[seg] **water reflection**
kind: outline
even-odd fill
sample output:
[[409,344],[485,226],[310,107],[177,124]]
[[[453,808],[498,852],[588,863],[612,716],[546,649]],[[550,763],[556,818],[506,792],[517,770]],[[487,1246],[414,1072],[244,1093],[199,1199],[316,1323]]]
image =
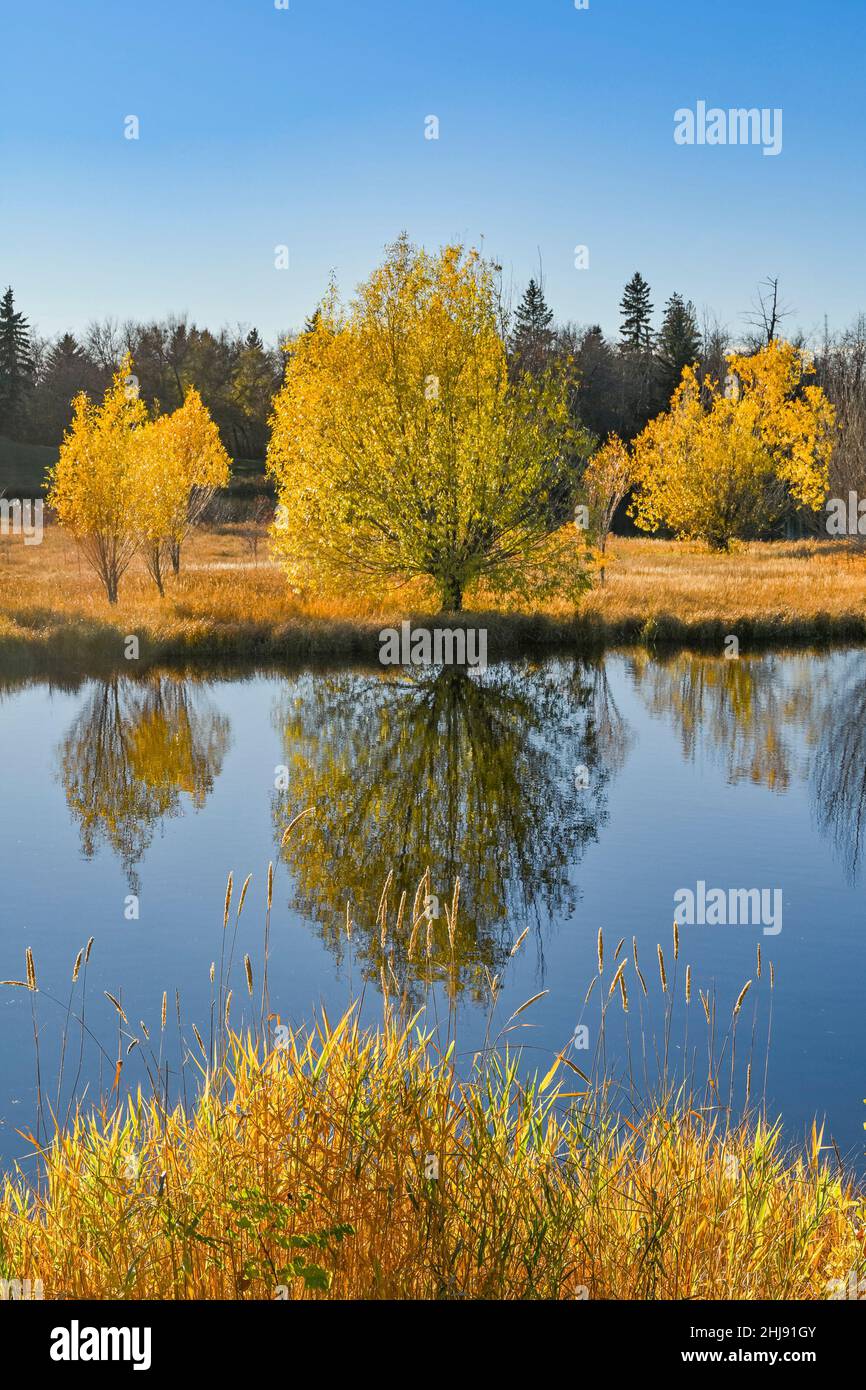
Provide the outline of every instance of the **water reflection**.
[[817,821],[822,830],[832,838],[850,882],[856,882],[862,862],[866,816],[866,674],[862,657],[853,668],[848,670],[836,688],[821,720],[821,732],[813,767],[812,784]]
[[119,676],[95,684],[60,747],[60,775],[70,810],[79,827],[83,852],[90,859],[102,842],[110,846],[120,859],[132,890],[138,892],[139,882],[136,869],[160,822],[181,813],[183,793],[189,797],[194,806],[201,809],[220,772],[229,743],[229,721],[213,708],[203,687],[157,675],[143,682]]
[[652,714],[670,720],[678,734],[684,756],[691,761],[699,746],[723,759],[728,782],[750,781],[776,791],[786,791],[793,776],[806,772],[795,749],[805,729],[808,742],[815,742],[815,716],[825,679],[814,662],[788,657],[783,662],[775,657],[724,659],[685,652],[665,661],[652,660],[643,652],[631,661],[632,678]]
[[[285,738],[289,789],[275,797],[275,822],[280,831],[298,807],[315,806],[316,818],[306,821],[283,849],[295,879],[295,906],[315,923],[338,956],[345,946],[342,930],[347,899],[352,902],[359,929],[375,920],[378,892],[392,870],[397,899],[404,890],[411,906],[419,876],[430,867],[434,914],[460,877],[461,898],[451,980],[454,989],[477,984],[485,968],[498,969],[523,924],[540,926],[573,913],[579,894],[571,873],[606,817],[605,787],[629,739],[601,667],[555,663],[490,671],[483,681],[451,667],[424,675],[390,678],[349,672],[294,680],[278,714]],[[444,908],[430,921],[429,958],[408,960],[409,929],[387,944],[388,959],[414,978],[427,977],[452,959]],[[387,952],[378,932],[368,929],[357,953],[376,977]],[[537,931],[535,948],[543,953],[543,933]]]
[[862,865],[866,825],[866,674],[862,653],[818,662],[812,655],[725,660],[685,653],[663,662],[652,661],[644,654],[631,660],[631,676],[652,714],[673,721],[685,756],[691,760],[699,747],[722,758],[729,782],[747,779],[776,791],[786,791],[794,777],[807,781],[816,824],[832,841],[850,883],[857,882]]

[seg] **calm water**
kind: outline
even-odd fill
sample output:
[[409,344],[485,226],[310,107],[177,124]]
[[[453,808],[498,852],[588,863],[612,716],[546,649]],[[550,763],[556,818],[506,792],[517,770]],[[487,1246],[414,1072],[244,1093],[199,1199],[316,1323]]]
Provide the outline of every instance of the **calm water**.
[[[684,926],[670,1055],[679,1068],[696,1048],[700,1076],[706,1035],[697,988],[715,990],[722,1033],[742,984],[755,980],[738,1025],[737,1059],[753,1052],[761,1090],[769,1024],[768,1109],[783,1116],[791,1140],[823,1114],[842,1153],[859,1165],[863,1132],[862,1016],[866,964],[862,872],[866,776],[866,653],[729,661],[681,656],[664,662],[619,654],[597,664],[563,660],[495,666],[482,676],[447,672],[416,681],[358,669],[208,680],[88,681],[74,688],[6,685],[0,698],[4,769],[0,789],[0,977],[23,978],[25,947],[33,948],[41,994],[0,990],[0,1156],[6,1162],[28,1151],[17,1131],[36,1123],[32,1004],[35,1000],[44,1090],[55,1101],[59,1044],[74,957],[89,936],[96,937],[87,979],[87,1024],[107,1054],[72,1030],[61,1099],[110,1083],[118,1050],[117,1017],[103,990],[122,999],[133,1036],[145,1021],[156,1043],[163,990],[171,1002],[163,1056],[173,1077],[178,1053],[174,992],[178,989],[185,1038],[193,1021],[207,1037],[211,961],[219,958],[226,877],[253,875],[241,924],[233,984],[235,1024],[248,1002],[240,960],[250,951],[258,989],[267,864],[275,864],[270,1006],[286,1022],[306,1021],[323,1002],[331,1018],[366,979],[365,1017],[378,1017],[380,969],[385,958],[410,996],[445,1007],[450,948],[443,905],[458,874],[462,894],[451,990],[458,1003],[460,1049],[469,1055],[485,1036],[487,971],[501,973],[500,1020],[539,989],[550,992],[521,1017],[526,1066],[546,1065],[582,1021],[595,1028],[599,993],[582,1013],[585,991],[596,970],[596,933],[603,926],[610,965],[618,938],[636,938],[650,997],[644,1001],[629,966],[630,1029],[659,1030],[662,1020],[655,943],[664,946],[669,972],[675,893],[685,887],[781,890],[781,931],[764,923]],[[406,935],[382,945],[373,923],[386,874],[411,897],[426,866],[432,873],[430,959],[408,959]],[[618,1007],[610,1012],[609,1060],[624,1065],[624,1022]],[[309,805],[317,812],[280,852],[281,832],[291,815]],[[124,1083],[146,1082],[142,1045],[124,1063]],[[688,960],[695,980],[686,1033],[682,970]],[[344,930],[347,898],[356,923],[350,952]],[[507,953],[524,926],[530,931],[517,957]],[[771,1022],[768,964],[776,969]],[[756,980],[757,944],[761,944],[765,973]]]

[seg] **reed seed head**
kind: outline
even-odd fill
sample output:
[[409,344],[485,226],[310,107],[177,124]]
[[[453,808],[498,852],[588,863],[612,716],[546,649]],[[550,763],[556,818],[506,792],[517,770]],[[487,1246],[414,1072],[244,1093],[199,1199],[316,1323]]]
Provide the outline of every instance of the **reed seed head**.
[[739,1012],[742,1004],[752,984],[752,979],[746,982],[739,995],[735,1004],[732,1017],[735,1019]]

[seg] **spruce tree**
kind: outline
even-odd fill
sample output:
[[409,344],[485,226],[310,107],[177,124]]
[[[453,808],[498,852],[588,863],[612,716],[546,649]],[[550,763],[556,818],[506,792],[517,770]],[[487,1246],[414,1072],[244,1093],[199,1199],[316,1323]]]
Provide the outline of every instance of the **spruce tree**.
[[98,394],[102,385],[100,370],[91,360],[72,334],[67,332],[57,339],[47,351],[39,375],[39,382],[28,404],[28,436],[45,444],[59,444],[71,420],[71,402],[79,392],[84,391],[92,396]]
[[685,302],[680,294],[674,293],[665,306],[664,318],[657,342],[660,381],[667,403],[680,380],[684,368],[695,364],[701,354],[701,339],[694,306],[691,301]]
[[513,361],[518,370],[533,373],[541,372],[546,364],[554,338],[552,327],[553,313],[546,303],[542,287],[533,278],[529,283],[516,312],[514,328],[511,337],[511,352]]
[[21,423],[26,392],[33,381],[34,365],[29,325],[23,314],[15,310],[13,291],[9,286],[0,300],[0,432],[12,434]]
[[626,285],[620,307],[622,317],[621,334],[622,345],[627,349],[647,353],[651,350],[653,341],[651,322],[653,306],[650,300],[650,287],[638,270]]

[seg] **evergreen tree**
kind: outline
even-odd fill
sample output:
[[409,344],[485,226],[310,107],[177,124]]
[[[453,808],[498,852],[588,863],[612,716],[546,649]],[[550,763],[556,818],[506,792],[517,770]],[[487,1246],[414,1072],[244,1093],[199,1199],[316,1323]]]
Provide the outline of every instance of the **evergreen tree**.
[[621,334],[622,345],[627,349],[647,353],[651,350],[653,341],[651,322],[653,306],[650,300],[650,287],[638,270],[626,285],[620,307],[622,317]]
[[547,363],[554,338],[552,327],[553,312],[547,305],[541,285],[531,279],[516,312],[510,346],[513,361],[518,370],[533,373],[541,372]]
[[680,294],[674,293],[665,306],[664,318],[657,342],[657,353],[661,386],[667,403],[681,379],[683,369],[696,363],[701,353],[701,339],[694,306],[691,301],[685,302]]
[[101,374],[72,334],[64,333],[47,351],[39,376],[39,382],[32,395],[28,412],[30,431],[41,443],[59,444],[72,418],[71,402],[79,392],[84,391],[93,396],[101,390]]
[[12,434],[21,425],[26,393],[32,383],[34,371],[33,352],[29,325],[23,314],[15,310],[13,291],[9,286],[0,300],[0,432]]

